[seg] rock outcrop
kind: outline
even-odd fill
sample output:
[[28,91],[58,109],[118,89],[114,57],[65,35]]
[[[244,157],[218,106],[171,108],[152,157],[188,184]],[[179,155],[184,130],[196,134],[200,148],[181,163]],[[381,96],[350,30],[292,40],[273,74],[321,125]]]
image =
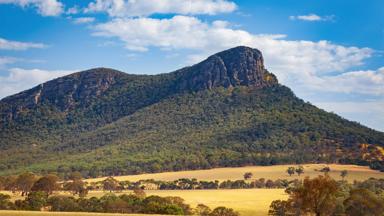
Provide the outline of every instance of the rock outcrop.
[[262,54],[259,50],[250,48],[248,47],[240,46],[216,54],[211,56],[204,61],[191,67],[183,69],[184,76],[181,76],[179,88],[185,88],[193,90],[211,89],[212,88],[221,86],[225,88],[239,86],[249,86],[257,88],[260,88],[278,83],[277,79],[273,74],[268,72],[264,67]]

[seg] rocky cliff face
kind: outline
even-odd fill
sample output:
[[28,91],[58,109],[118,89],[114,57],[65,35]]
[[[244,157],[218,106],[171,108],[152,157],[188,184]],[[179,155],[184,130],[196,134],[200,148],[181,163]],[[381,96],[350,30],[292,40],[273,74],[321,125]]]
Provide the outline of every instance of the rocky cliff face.
[[211,56],[204,61],[191,67],[184,69],[184,75],[180,81],[180,88],[186,88],[194,90],[210,89],[216,87],[222,86],[223,87],[248,86],[258,88],[269,86],[278,83],[278,82],[275,76],[267,71],[264,67],[262,54],[259,50],[250,48],[248,47],[240,46],[216,54]]
[[97,68],[61,77],[39,85],[33,88],[5,98],[0,101],[1,117],[10,120],[16,117],[21,112],[36,108],[40,105],[47,104],[55,106],[58,110],[65,111],[86,106],[94,99],[101,95],[113,85],[120,77],[125,75],[124,73],[109,69],[103,68]]

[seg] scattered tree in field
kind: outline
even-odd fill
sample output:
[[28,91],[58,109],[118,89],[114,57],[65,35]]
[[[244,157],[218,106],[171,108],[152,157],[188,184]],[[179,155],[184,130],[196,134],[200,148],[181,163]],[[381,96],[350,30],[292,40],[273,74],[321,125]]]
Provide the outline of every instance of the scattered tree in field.
[[344,201],[344,204],[347,215],[352,216],[369,215],[376,216],[383,215],[384,209],[384,200],[382,197],[378,196],[374,193],[366,189],[355,189],[350,192],[350,197]]
[[49,195],[51,195],[53,192],[54,191],[59,189],[58,180],[60,179],[55,175],[51,174],[45,175],[47,176],[42,177],[36,181],[31,189],[31,191],[41,191],[45,192]]
[[330,167],[326,166],[327,167],[324,167],[319,171],[324,173],[327,174],[331,171]]
[[194,215],[203,216],[209,216],[211,212],[211,209],[207,206],[203,204],[198,204],[195,209],[194,213],[196,214]]
[[250,172],[246,172],[244,175],[244,179],[247,180],[252,178],[253,176],[254,175]]
[[235,212],[232,208],[220,207],[215,208],[212,212],[211,212],[209,216],[239,216],[239,213]]
[[348,171],[346,170],[342,170],[340,174],[340,177],[341,175],[343,182],[345,178],[348,174]]
[[16,186],[17,190],[21,191],[21,196],[28,195],[28,194],[31,190],[31,189],[36,181],[37,180],[35,175],[34,174],[29,172],[26,172],[19,175],[16,180]]
[[86,185],[82,179],[82,176],[80,172],[73,172],[69,177],[70,181],[65,183],[64,188],[66,190],[71,191],[73,195],[79,194],[78,195],[81,197],[85,197],[88,193],[88,191],[85,186]]
[[103,181],[103,189],[106,191],[111,191],[109,192],[116,191],[119,189],[119,183],[116,179],[112,177],[109,177]]
[[295,171],[298,175],[299,176],[304,173],[304,167],[302,166],[298,166],[295,170]]
[[76,181],[72,181],[65,183],[64,188],[65,190],[70,191],[71,191],[73,195],[77,195],[85,196],[87,193],[87,189],[85,187],[85,183],[81,180],[74,180]]
[[287,172],[291,177],[295,172],[295,168],[293,167],[288,167]]

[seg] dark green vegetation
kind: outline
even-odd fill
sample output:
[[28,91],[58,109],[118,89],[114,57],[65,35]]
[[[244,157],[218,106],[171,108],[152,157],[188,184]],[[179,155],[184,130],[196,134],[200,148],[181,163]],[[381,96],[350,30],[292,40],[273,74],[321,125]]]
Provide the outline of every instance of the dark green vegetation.
[[324,111],[296,97],[289,88],[278,84],[275,76],[264,69],[261,53],[257,50],[244,47],[238,47],[213,55],[201,63],[171,73],[158,75],[130,75],[110,69],[100,68],[77,73],[50,81],[34,88],[0,100],[0,174],[18,173],[23,169],[42,173],[55,171],[62,175],[68,175],[73,171],[80,171],[84,176],[93,177],[104,175],[118,175],[147,172],[209,168],[213,167],[314,162],[332,162],[370,164],[377,169],[384,167],[378,146],[384,146],[384,134]]
[[312,179],[306,177],[304,181],[292,187],[288,187],[285,192],[289,194],[289,200],[276,200],[272,202],[270,206],[269,215],[277,216],[300,215],[305,215],[328,216],[334,215],[357,216],[367,215],[376,216],[384,216],[384,179],[371,179],[361,182],[356,182],[353,184],[349,184],[345,181],[335,181],[326,174]]

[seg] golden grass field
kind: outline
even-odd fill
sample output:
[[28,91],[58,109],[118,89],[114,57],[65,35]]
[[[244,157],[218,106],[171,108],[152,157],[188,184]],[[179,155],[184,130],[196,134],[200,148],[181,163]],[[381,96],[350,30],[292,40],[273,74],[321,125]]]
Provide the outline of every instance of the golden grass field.
[[[287,195],[285,194],[284,189],[219,189],[217,190],[147,190],[146,192],[147,196],[156,195],[164,197],[167,196],[175,196],[182,197],[192,207],[196,207],[197,204],[204,204],[208,206],[212,209],[219,206],[223,206],[235,209],[237,211],[243,216],[262,216],[267,214],[270,203],[274,200],[279,199],[287,199]],[[106,192],[100,191],[90,191],[87,197],[102,197]],[[13,200],[20,199],[24,199],[18,194],[13,194],[9,192],[3,192],[11,195]],[[132,191],[124,191],[116,194],[119,195],[126,193],[132,193]],[[36,215],[40,216],[37,211],[37,213],[32,211],[31,216]],[[19,216],[29,216],[26,211]],[[1,211],[0,212],[0,216],[4,215],[8,215]],[[10,216],[17,215],[14,211]],[[102,216],[108,216],[114,214],[106,214]],[[46,214],[41,214],[41,216],[52,215]],[[70,214],[62,214],[67,215],[73,216]],[[62,191],[60,194],[64,194]],[[54,216],[57,214],[51,214]],[[60,213],[59,216],[63,216]],[[97,215],[96,213],[91,215]]]
[[[182,178],[195,178],[199,180],[217,180],[221,181],[226,180],[236,180],[243,179],[243,174],[246,172],[253,172],[253,179],[257,179],[262,178],[275,180],[278,179],[292,179],[303,178],[306,176],[315,177],[323,173],[314,170],[319,170],[325,166],[329,166],[331,169],[330,176],[337,180],[341,179],[340,174],[341,170],[348,170],[348,175],[345,179],[351,182],[354,180],[364,180],[371,177],[378,178],[384,178],[384,173],[378,171],[372,170],[365,166],[332,164],[304,164],[304,174],[300,177],[296,175],[290,176],[285,172],[289,166],[298,166],[296,165],[285,165],[263,166],[234,167],[232,168],[217,168],[206,170],[180,171],[176,172],[168,172],[149,174],[131,175],[114,177],[120,181],[126,180],[135,181],[146,179],[150,179],[170,181]],[[96,178],[94,179],[86,179],[89,182],[101,181],[106,178]]]
[[[330,175],[337,180],[341,178],[339,173],[343,170],[348,170],[348,175],[346,179],[351,182],[354,180],[364,180],[371,177],[378,178],[384,178],[384,173],[372,170],[367,167],[354,165],[322,164],[304,164],[305,169],[304,174],[300,177],[296,175],[290,177],[286,172],[287,167],[296,165],[257,166],[229,168],[218,168],[207,170],[202,170],[158,173],[124,176],[115,177],[120,181],[125,180],[135,181],[145,179],[165,180],[169,181],[181,178],[195,178],[199,180],[235,180],[242,179],[245,172],[253,172],[253,179],[263,178],[268,179],[290,179],[303,178],[306,176],[315,177],[323,173],[314,170],[319,170],[325,166],[329,166],[331,169]],[[239,212],[243,216],[258,216],[267,215],[269,205],[274,200],[288,198],[283,189],[220,189],[218,190],[146,190],[147,195],[172,196],[177,196],[181,197],[189,204],[193,207],[200,203],[207,205],[212,208],[220,206],[224,206],[232,208]],[[84,215],[80,213],[43,213],[35,212],[31,213],[27,212],[0,212],[0,216],[6,215],[13,216],[67,216]],[[90,191],[88,197],[99,197],[105,194],[103,191]],[[105,178],[99,178],[95,179],[87,179],[86,181],[91,182],[100,181]],[[12,199],[20,199],[20,195],[12,195]],[[103,216],[117,215],[119,214],[103,214]],[[130,193],[130,191],[125,191],[121,193]],[[91,215],[100,215],[98,214],[90,214]]]
[[[176,196],[181,197],[189,204],[193,207],[200,203],[208,206],[212,209],[219,206],[223,206],[235,209],[237,211],[243,216],[262,216],[267,215],[270,203],[274,200],[279,199],[287,199],[288,196],[285,194],[284,189],[220,189],[216,190],[150,190],[146,191],[146,195],[171,196]],[[91,196],[99,197],[105,194],[101,191],[93,191],[88,195]],[[129,191],[124,192],[129,194]]]

